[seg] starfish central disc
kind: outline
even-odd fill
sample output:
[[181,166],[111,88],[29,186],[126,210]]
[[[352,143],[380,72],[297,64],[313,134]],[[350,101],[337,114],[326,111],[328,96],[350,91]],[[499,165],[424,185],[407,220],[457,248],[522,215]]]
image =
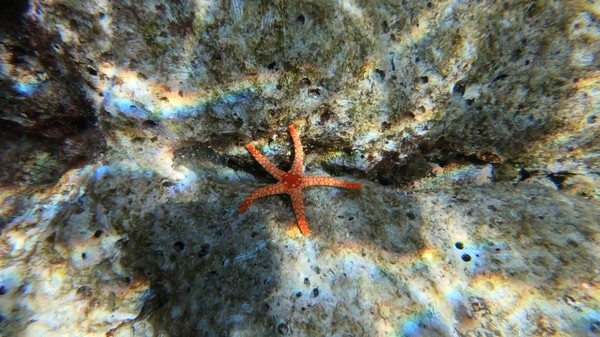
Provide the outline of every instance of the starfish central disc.
[[300,186],[302,182],[302,176],[297,174],[289,173],[288,173],[284,175],[283,179],[284,185],[285,183],[286,188],[295,188]]

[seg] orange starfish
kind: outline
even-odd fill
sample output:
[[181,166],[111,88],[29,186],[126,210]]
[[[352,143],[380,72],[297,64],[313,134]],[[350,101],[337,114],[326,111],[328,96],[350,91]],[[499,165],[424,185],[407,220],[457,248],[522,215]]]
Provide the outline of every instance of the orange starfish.
[[279,169],[261,153],[250,144],[245,147],[261,166],[272,176],[279,181],[275,184],[261,188],[253,192],[243,203],[237,211],[243,212],[256,200],[266,196],[280,194],[288,194],[291,199],[293,208],[301,233],[306,236],[310,236],[310,231],[307,224],[305,216],[305,208],[302,193],[303,189],[313,186],[327,186],[350,189],[360,189],[363,185],[356,183],[350,183],[338,180],[328,177],[319,177],[303,176],[303,170],[304,154],[300,139],[293,125],[289,125],[288,129],[294,145],[294,161],[290,170],[287,173]]

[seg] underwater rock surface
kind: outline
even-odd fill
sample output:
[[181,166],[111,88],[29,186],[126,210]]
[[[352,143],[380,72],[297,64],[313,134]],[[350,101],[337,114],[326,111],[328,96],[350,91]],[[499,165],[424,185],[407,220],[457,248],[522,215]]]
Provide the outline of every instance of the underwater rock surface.
[[414,336],[541,335],[593,335],[598,323],[598,222],[600,210],[587,202],[539,185],[505,183],[432,192],[402,193],[370,183],[358,195],[319,188],[305,193],[314,236],[304,238],[294,225],[286,200],[261,200],[243,216],[238,215],[231,202],[252,191],[249,181],[208,179],[178,196],[159,176],[130,171],[124,168],[88,167],[63,182],[64,190],[54,191],[50,197],[36,196],[25,202],[30,211],[18,217],[3,232],[2,307],[3,327],[8,335],[20,333],[24,336],[76,334],[98,336],[207,335],[379,336],[398,335]]
[[[428,1],[285,1],[55,1],[18,1],[1,16],[0,73],[0,159],[0,336],[600,336],[600,102],[598,2],[582,1]],[[249,142],[285,170],[291,164],[292,148],[284,127],[293,123],[300,132],[306,154],[305,173],[363,183],[360,192],[318,187],[303,193],[312,237],[299,234],[289,200],[283,196],[260,199],[242,215],[236,209],[251,192],[274,181],[243,148]]]

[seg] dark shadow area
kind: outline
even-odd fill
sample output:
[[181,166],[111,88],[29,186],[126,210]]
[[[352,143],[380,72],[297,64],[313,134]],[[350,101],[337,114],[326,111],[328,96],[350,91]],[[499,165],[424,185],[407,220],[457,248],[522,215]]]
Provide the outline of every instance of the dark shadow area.
[[[9,8],[1,15],[14,15],[11,20],[16,20],[24,24],[19,29],[5,33],[7,37],[3,42],[10,66],[6,68],[7,76],[0,79],[0,91],[6,94],[0,96],[0,137],[3,141],[0,156],[3,166],[0,170],[0,183],[32,186],[55,183],[69,168],[79,167],[95,159],[98,153],[105,149],[105,141],[98,127],[96,114],[84,88],[87,84],[74,58],[66,51],[61,50],[60,37],[49,33],[40,23],[24,14],[27,9],[27,1],[8,1],[16,7]],[[1,21],[8,24],[13,21]]]
[[0,32],[7,34],[14,33],[18,33],[19,29],[23,22],[23,17],[29,8],[29,0],[4,0],[1,7],[0,16]]
[[[93,185],[92,197],[98,202],[96,206],[110,211],[106,214],[108,224],[123,236],[120,249],[122,253],[121,262],[131,280],[146,280],[150,286],[150,294],[145,305],[136,321],[144,320],[150,322],[155,332],[163,331],[175,336],[229,336],[238,331],[252,329],[261,335],[273,335],[278,325],[268,314],[270,308],[267,302],[270,292],[278,285],[280,264],[274,257],[280,254],[277,246],[271,245],[267,228],[240,221],[234,206],[227,202],[237,199],[230,183],[211,180],[202,182],[197,202],[185,203],[155,200],[172,187],[156,178],[114,177],[108,175]],[[144,198],[147,202],[139,199],[141,191],[146,191]],[[130,181],[127,185],[118,181]],[[118,328],[130,328],[126,324]],[[132,200],[130,204],[123,201],[128,199]],[[122,222],[127,218],[127,226]],[[263,222],[257,219],[255,224]]]

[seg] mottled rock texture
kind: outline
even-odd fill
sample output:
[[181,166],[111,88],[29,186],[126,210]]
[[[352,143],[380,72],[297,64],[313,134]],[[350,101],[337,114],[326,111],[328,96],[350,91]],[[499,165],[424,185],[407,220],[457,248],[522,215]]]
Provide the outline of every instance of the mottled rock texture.
[[[0,336],[594,336],[600,334],[600,141],[599,3],[595,1],[136,1],[12,1],[0,19],[0,159]],[[237,214],[238,205],[256,188],[273,181],[243,148],[248,141],[285,169],[290,168],[291,145],[284,129],[293,122],[303,136],[307,175],[328,175],[365,184],[360,194],[331,188],[306,191],[307,217],[314,235],[307,239],[299,234],[288,199],[274,197],[256,202],[246,214]]]

